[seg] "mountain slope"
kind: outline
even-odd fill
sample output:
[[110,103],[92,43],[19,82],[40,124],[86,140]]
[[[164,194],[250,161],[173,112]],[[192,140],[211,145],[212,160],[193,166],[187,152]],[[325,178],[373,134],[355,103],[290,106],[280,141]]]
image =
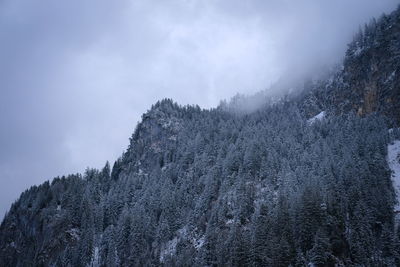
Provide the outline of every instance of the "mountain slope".
[[342,68],[334,73],[329,79],[323,80],[308,86],[310,90],[305,92],[308,96],[302,98],[307,116],[312,116],[322,110],[331,110],[336,114],[347,113],[353,111],[360,115],[371,114],[369,113],[378,112],[388,117],[397,125],[400,121],[400,21],[400,10],[399,8],[390,15],[382,15],[378,21],[374,19],[368,24],[355,36],[346,53]]
[[[215,109],[204,110],[194,106],[180,106],[168,99],[156,103],[142,118],[131,138],[129,148],[110,168],[108,162],[102,170],[88,169],[85,173],[58,178],[27,190],[13,205],[0,226],[0,264],[6,266],[284,266],[357,266],[395,266],[400,264],[400,244],[393,213],[396,202],[387,155],[388,143],[400,137],[397,130],[389,133],[388,128],[398,123],[399,83],[398,73],[399,9],[391,15],[371,24],[377,31],[370,37],[369,28],[349,46],[343,68],[330,79],[310,84],[302,94],[272,101],[255,111],[231,112],[232,106],[223,105]],[[318,119],[308,120],[323,111],[327,111]]]

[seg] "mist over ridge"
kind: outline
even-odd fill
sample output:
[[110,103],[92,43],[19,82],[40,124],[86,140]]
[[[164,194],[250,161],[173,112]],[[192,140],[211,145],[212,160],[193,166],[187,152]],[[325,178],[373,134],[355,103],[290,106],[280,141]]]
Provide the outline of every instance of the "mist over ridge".
[[0,195],[0,215],[5,212],[21,191],[33,184],[37,184],[61,174],[81,172],[88,166],[102,166],[106,160],[114,161],[127,145],[127,139],[142,114],[157,100],[168,97],[182,104],[197,104],[207,108],[217,106],[221,99],[229,99],[237,93],[251,94],[269,87],[281,77],[288,77],[303,70],[308,71],[340,60],[348,43],[360,24],[367,22],[372,17],[393,10],[398,1],[346,1],[323,2],[319,1],[246,1],[213,1],[206,4],[196,1],[174,1],[167,3],[156,1],[122,1],[111,6],[107,1],[70,1],[66,3],[43,1],[34,5],[26,1],[2,1],[0,27],[3,34],[0,51],[1,109],[0,118],[1,130],[0,178],[6,185]]

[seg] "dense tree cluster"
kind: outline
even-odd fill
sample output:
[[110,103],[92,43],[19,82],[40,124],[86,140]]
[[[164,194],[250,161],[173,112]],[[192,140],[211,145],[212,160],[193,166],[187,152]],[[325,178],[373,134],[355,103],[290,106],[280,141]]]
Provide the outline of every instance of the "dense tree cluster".
[[[329,79],[306,85],[307,90],[300,94],[260,101],[261,94],[249,98],[237,96],[229,103],[222,103],[218,108],[207,110],[194,106],[180,106],[168,99],[156,103],[142,118],[131,138],[129,147],[111,168],[108,162],[101,170],[87,169],[85,173],[60,177],[26,190],[12,206],[0,226],[0,265],[5,266],[360,266],[400,266],[400,238],[393,210],[396,198],[386,157],[388,143],[400,137],[399,130],[388,131],[398,120],[398,79],[398,75],[391,76],[400,61],[391,59],[400,52],[400,47],[388,52],[390,61],[380,75],[372,66],[381,59],[379,52],[395,45],[399,39],[392,40],[399,32],[399,9],[390,16],[382,17],[378,23],[374,22],[355,38],[346,56],[344,68]],[[323,110],[327,114],[319,119],[308,120]],[[250,107],[256,99],[258,109]]]
[[203,110],[197,107],[179,107],[169,99],[156,104],[143,118],[132,137],[130,147],[110,170],[109,163],[101,170],[88,169],[84,174],[58,178],[27,190],[12,207],[1,226],[1,261],[10,265],[37,265],[53,263],[60,266],[82,266],[90,264],[105,266],[191,265],[196,266],[226,265],[233,266],[273,266],[304,265],[311,262],[318,266],[333,266],[337,264],[355,264],[374,265],[399,263],[399,244],[394,225],[393,208],[395,198],[386,159],[386,148],[390,139],[384,119],[377,116],[362,118],[353,115],[333,116],[310,124],[300,114],[295,102],[283,102],[246,115],[234,114],[219,109]]

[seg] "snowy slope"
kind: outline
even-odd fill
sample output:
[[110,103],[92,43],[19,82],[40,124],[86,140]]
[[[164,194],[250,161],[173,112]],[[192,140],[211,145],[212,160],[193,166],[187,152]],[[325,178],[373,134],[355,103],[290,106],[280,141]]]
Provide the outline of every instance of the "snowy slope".
[[323,111],[321,112],[315,116],[311,118],[307,121],[310,125],[314,123],[314,122],[318,120],[322,120],[325,116],[325,111]]
[[[397,140],[392,143],[388,145],[388,162],[389,166],[392,171],[392,179],[394,187],[396,191],[398,202],[400,202],[400,140]],[[400,206],[398,203],[395,207],[395,211],[400,211]]]

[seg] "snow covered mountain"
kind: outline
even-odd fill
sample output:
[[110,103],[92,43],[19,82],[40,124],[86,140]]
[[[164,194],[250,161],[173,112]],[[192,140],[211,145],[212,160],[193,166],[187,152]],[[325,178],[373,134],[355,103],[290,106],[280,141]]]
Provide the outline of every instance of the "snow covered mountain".
[[391,14],[372,21],[350,44],[341,69],[337,70],[327,79],[306,83],[302,92],[279,98],[269,98],[261,93],[255,98],[265,97],[265,101],[257,101],[258,109],[249,109],[245,97],[239,97],[214,109],[205,110],[195,106],[180,106],[169,99],[159,101],[145,114],[132,135],[128,149],[111,167],[107,162],[102,170],[88,169],[85,173],[59,177],[26,190],[12,206],[0,226],[0,266],[400,266],[400,233],[395,219],[399,172],[400,108],[400,8]]

